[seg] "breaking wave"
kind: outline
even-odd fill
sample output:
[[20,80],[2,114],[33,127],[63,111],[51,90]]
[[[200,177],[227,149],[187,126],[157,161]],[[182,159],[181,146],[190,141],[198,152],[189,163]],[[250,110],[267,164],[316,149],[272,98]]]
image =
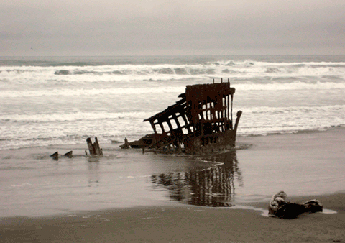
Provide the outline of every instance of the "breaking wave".
[[55,66],[4,66],[0,67],[0,82],[6,80],[10,82],[25,82],[25,80],[32,82],[64,81],[71,82],[80,82],[109,81],[113,82],[120,81],[174,81],[190,79],[208,79],[225,77],[231,80],[251,79],[255,78],[268,80],[272,79],[283,78],[314,77],[320,79],[329,77],[338,78],[345,78],[345,62],[333,63],[329,62],[291,63],[279,63],[261,62],[249,60],[242,61],[228,60],[221,61],[209,62],[201,64],[175,64],[135,65],[131,64],[123,65],[89,65],[77,66],[73,65]]
[[80,121],[86,120],[90,121],[101,120],[115,120],[119,119],[120,120],[125,118],[130,120],[137,119],[141,121],[143,117],[147,117],[151,114],[146,112],[140,111],[134,111],[130,112],[117,112],[113,113],[105,112],[79,112],[67,113],[55,114],[57,113],[51,114],[22,114],[4,115],[0,115],[0,122],[47,122]]

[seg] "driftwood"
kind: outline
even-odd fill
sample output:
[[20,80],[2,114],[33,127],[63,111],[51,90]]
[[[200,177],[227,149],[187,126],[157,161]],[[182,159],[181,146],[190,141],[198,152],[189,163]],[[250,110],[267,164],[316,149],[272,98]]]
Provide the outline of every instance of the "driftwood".
[[[60,159],[58,158],[61,157],[58,152],[54,152],[56,153],[51,154],[50,157],[55,160],[56,160]],[[73,156],[73,151],[68,151],[70,152],[66,152],[64,155],[65,157],[72,158]]]
[[59,154],[58,156],[58,152],[56,152],[53,154],[49,156],[53,158],[51,159],[58,160]]
[[[93,144],[91,139],[90,137],[86,139],[86,141],[88,145],[89,155],[87,151],[85,151],[87,157],[88,156],[103,156],[103,150],[100,148],[97,137],[95,137],[95,141]],[[60,156],[58,152],[56,152],[52,154],[51,153],[50,157],[55,160],[58,160]],[[64,156],[65,157],[70,158],[74,157],[72,149],[71,151],[65,153]]]
[[70,152],[65,153],[65,156],[69,158],[72,158],[73,156],[73,151],[68,151]]
[[[98,143],[98,141],[97,137],[95,137],[95,141],[93,144],[91,139],[90,137],[86,139],[86,141],[88,145],[89,153],[90,153],[89,155],[94,156],[103,156],[103,152]],[[86,151],[86,155],[88,155],[87,152]]]
[[269,212],[271,216],[275,216],[279,218],[286,219],[291,219],[296,218],[300,215],[304,213],[311,213],[322,212],[323,210],[323,206],[318,200],[314,199],[306,202],[302,204],[298,203],[285,202],[281,202],[277,209],[273,210],[271,206],[269,208]]

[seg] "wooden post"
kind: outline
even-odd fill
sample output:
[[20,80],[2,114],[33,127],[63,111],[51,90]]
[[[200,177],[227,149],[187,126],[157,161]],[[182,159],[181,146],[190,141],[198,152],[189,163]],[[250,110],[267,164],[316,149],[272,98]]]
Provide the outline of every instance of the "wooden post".
[[93,144],[91,139],[90,137],[86,139],[87,145],[88,143],[88,148],[91,156],[101,156],[103,155],[103,151],[102,150],[99,146],[98,140],[96,136],[95,138],[95,142]]
[[90,137],[86,139],[86,140],[88,147],[90,155],[94,155],[95,154],[94,149],[92,145],[92,142]]
[[97,137],[95,137],[95,141],[94,145],[95,149],[97,155],[103,155],[102,149],[99,147],[99,145]]

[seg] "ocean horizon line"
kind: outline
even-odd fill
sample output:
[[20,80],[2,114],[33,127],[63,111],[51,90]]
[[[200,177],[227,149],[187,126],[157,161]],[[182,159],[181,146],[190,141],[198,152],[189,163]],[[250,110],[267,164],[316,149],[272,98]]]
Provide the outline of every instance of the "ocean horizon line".
[[109,54],[89,55],[85,54],[83,55],[0,55],[0,59],[2,57],[152,57],[157,56],[162,57],[166,57],[173,56],[171,57],[190,56],[242,56],[240,57],[247,56],[294,56],[298,57],[309,56],[345,56],[345,54],[113,54],[107,55]]

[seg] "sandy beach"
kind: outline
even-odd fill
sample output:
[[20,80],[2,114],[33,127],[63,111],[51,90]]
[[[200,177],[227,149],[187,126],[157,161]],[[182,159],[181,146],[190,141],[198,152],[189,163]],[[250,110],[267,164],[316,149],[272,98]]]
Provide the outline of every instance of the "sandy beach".
[[[221,208],[197,207],[184,206],[178,207],[150,207],[126,209],[120,209],[92,212],[85,212],[74,215],[55,217],[27,218],[21,217],[1,219],[0,230],[1,242],[278,242],[345,242],[345,229],[344,194],[335,194],[330,195],[317,197],[330,209],[337,210],[337,214],[325,214],[319,213],[302,215],[297,219],[285,220],[262,216],[257,212],[252,210]],[[256,204],[257,208],[267,206],[264,204]],[[307,198],[295,198],[302,201]]]
[[[268,207],[268,197],[256,197],[249,193],[248,197],[237,196],[241,200],[235,200],[233,205],[250,206],[251,210],[232,207],[200,207],[177,202],[163,203],[157,205],[153,202],[146,204],[151,206],[123,206],[116,208],[104,210],[68,210],[64,213],[39,217],[11,216],[0,218],[0,232],[1,242],[278,242],[345,242],[345,203],[343,167],[345,142],[344,138],[345,128],[335,128],[324,132],[316,132],[280,135],[272,135],[265,137],[249,137],[239,138],[238,145],[251,144],[251,148],[237,151],[237,156],[242,172],[244,182],[260,195],[261,190],[267,189],[269,196],[279,188],[287,191],[290,202],[303,202],[309,199],[317,198],[323,204],[325,209],[330,210],[335,214],[318,213],[314,214],[305,214],[296,219],[286,220],[263,216],[262,211]],[[278,182],[270,186],[263,184],[255,184],[255,180],[246,179],[255,173],[248,168],[266,166],[268,171],[258,169],[265,177],[270,173],[280,173],[280,178]],[[302,179],[300,188],[293,188],[299,181],[295,182],[292,187],[289,183],[289,173],[294,173],[297,178],[303,173],[310,177],[307,181]],[[333,174],[328,177],[317,171],[322,170],[331,170],[332,165],[337,166],[340,175]],[[282,173],[276,166],[278,160],[285,169],[287,163],[291,165],[291,171]],[[337,186],[330,190],[332,183],[326,183],[330,178],[334,179]],[[321,176],[319,181],[313,179],[313,174],[309,171],[316,171],[316,176]],[[256,180],[265,183],[270,183],[270,180]],[[312,163],[313,167],[303,168],[303,167]],[[271,174],[273,179],[279,178]],[[297,166],[298,170],[292,170]]]

